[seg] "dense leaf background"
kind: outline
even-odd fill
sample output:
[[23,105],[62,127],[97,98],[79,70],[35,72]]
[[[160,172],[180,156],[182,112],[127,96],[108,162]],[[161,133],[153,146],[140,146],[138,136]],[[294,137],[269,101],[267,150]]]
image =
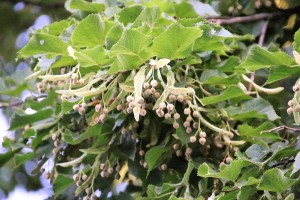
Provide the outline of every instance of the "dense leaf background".
[[[6,194],[18,184],[23,184],[29,191],[41,188],[40,175],[53,185],[53,199],[208,199],[300,199],[299,140],[300,109],[299,102],[299,71],[300,59],[299,2],[292,0],[218,0],[202,0],[104,1],[68,0],[64,3],[55,1],[32,1],[0,1],[0,39],[2,46],[0,53],[0,98],[2,111],[10,120],[10,134],[2,139],[3,151],[0,155],[1,174],[0,188]],[[41,15],[52,23],[38,29],[34,25]],[[30,36],[26,45],[20,38]],[[127,186],[120,192],[121,184]],[[32,167],[30,171],[26,167],[29,163]]]

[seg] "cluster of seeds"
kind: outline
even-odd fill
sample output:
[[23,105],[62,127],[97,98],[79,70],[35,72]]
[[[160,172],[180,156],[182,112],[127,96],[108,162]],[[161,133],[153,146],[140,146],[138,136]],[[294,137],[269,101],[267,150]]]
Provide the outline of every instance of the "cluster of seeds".
[[214,141],[214,145],[215,143],[216,147],[221,149],[221,147],[222,149],[224,145],[222,140],[222,136],[221,135],[217,135],[216,137],[215,135]]
[[[183,150],[181,149],[179,144],[177,143],[176,142],[173,146],[173,150],[174,150],[177,157],[181,157],[183,154]],[[188,147],[187,147],[184,152],[184,156],[186,160],[190,160],[191,159],[191,155],[193,151],[192,148]]]
[[[287,110],[288,115],[290,115],[294,112],[300,112],[300,105],[295,98],[292,100],[288,101],[288,106],[289,106]],[[300,90],[300,86],[297,82],[293,87],[292,89],[295,93],[295,97],[297,95]]]
[[147,168],[147,163],[144,161],[145,151],[141,149],[138,151],[139,157],[140,155],[140,159],[139,163],[142,167]]
[[129,114],[133,112],[133,110],[138,103],[139,105],[140,103],[141,107],[139,114],[141,116],[146,116],[147,112],[147,109],[151,110],[153,107],[153,100],[155,100],[159,98],[160,96],[160,92],[157,91],[156,88],[158,86],[158,82],[156,80],[152,80],[150,83],[146,82],[143,85],[143,91],[142,96],[138,97],[138,99],[135,99],[134,96],[130,95],[129,94],[126,98],[126,100],[123,104],[119,104],[117,107],[117,110],[122,111],[126,114]]
[[[119,179],[120,177],[119,173],[120,169],[120,165],[116,165],[115,169],[108,164],[106,163],[100,163],[99,168],[99,176],[103,178],[107,178],[113,176],[113,174],[115,179]],[[89,176],[82,171],[79,171],[79,172],[73,175],[73,179],[78,187],[80,187],[85,182],[88,180]],[[85,199],[98,199],[94,191],[93,193],[92,185],[91,185],[85,189],[85,191],[86,195],[82,198]]]
[[[60,75],[62,76],[67,75],[66,77],[56,78],[56,77],[48,79],[47,78],[41,79],[43,80],[37,83],[37,88],[39,92],[39,93],[43,93],[47,90],[51,90],[56,87],[63,88],[67,87],[71,84],[77,86],[84,84],[84,79],[79,77],[78,73],[76,72],[74,72],[70,74],[66,74],[66,68],[61,68]],[[63,100],[65,98],[67,97],[64,95],[62,95]]]
[[[118,165],[117,164],[115,171],[114,168],[105,163],[101,163],[100,166],[100,171],[99,173],[100,177],[105,178],[109,177],[110,176],[114,173],[114,171],[118,172],[120,170],[120,166]],[[118,179],[118,175],[120,174],[116,173],[115,176],[116,179]]]
[[87,106],[88,105],[84,102],[80,104],[77,104],[73,105],[73,108],[76,112],[77,110],[79,114],[82,115],[86,112]]
[[53,154],[55,155],[59,154],[60,150],[60,138],[58,133],[53,133],[52,132],[51,137],[54,142],[54,146],[55,146],[53,150],[52,151]]
[[104,123],[104,121],[106,117],[109,112],[109,110],[101,105],[102,104],[97,104],[95,107],[95,112],[101,114],[96,117],[94,122],[96,123],[94,124],[98,124],[99,122]]
[[233,158],[229,156],[228,155],[225,159],[225,161],[224,159],[221,163],[220,161],[220,166],[224,165],[225,164],[230,164],[233,160]]
[[[82,185],[82,183],[83,183],[88,179],[88,175],[87,175],[82,172],[80,172],[78,173],[74,175],[73,174],[73,179],[78,187]],[[85,189],[86,196],[83,197],[83,200],[90,200],[88,199],[96,200],[97,198],[96,194],[94,193],[92,193],[92,189],[93,188],[89,187]]]
[[[199,140],[198,140],[201,145],[204,145],[206,142],[206,132],[202,131],[200,131],[199,136]],[[192,136],[190,137],[190,141],[191,143],[195,143],[197,140],[197,138],[195,134],[194,136]]]
[[79,78],[79,77],[78,73],[72,73],[70,79],[67,81],[72,83],[70,84],[77,85],[82,85],[84,83],[84,79],[83,78]]

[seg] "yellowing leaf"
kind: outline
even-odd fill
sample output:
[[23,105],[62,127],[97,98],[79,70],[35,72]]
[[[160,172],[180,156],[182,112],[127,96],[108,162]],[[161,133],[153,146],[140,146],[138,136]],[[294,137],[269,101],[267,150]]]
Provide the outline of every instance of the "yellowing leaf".
[[290,16],[287,23],[283,28],[284,29],[290,30],[294,28],[296,22],[297,16],[297,14],[294,14]]
[[180,87],[171,87],[166,85],[164,86],[166,91],[172,94],[177,95],[182,95],[195,94],[195,90],[194,89],[190,87],[186,88]]
[[170,61],[169,59],[163,58],[165,59],[161,59],[157,61],[152,60],[149,64],[155,67],[155,69],[158,69],[163,67],[167,65]]
[[52,75],[46,74],[48,75],[39,76],[39,78],[44,80],[45,81],[56,81],[65,80],[69,78],[70,78],[71,75],[76,71],[77,67],[77,66],[73,68],[72,71],[69,72],[65,74],[59,75]]
[[107,82],[103,83],[97,88],[92,88],[92,89],[88,91],[84,91],[75,93],[76,96],[83,97],[91,96],[100,94],[101,93],[106,89],[106,83]]

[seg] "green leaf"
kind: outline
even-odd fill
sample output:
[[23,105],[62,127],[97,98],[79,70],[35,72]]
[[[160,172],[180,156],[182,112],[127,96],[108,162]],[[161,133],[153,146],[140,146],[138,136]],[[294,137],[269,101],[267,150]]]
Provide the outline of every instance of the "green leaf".
[[287,66],[291,65],[294,61],[294,59],[285,53],[283,52],[271,52],[264,49],[258,46],[253,46],[255,47],[252,47],[246,58],[238,67],[239,68],[243,68],[247,69],[251,71],[255,71],[262,68],[268,68],[278,66]]
[[68,47],[67,43],[63,42],[59,37],[44,33],[35,33],[30,39],[28,43],[24,48],[19,51],[19,55],[18,56],[22,58],[26,58],[37,54],[47,54],[51,53],[53,55],[62,55],[67,54],[67,47]]
[[293,45],[295,50],[298,52],[300,52],[300,29],[295,33],[294,38],[294,45]]
[[[169,199],[169,198],[172,194],[175,188],[175,186],[168,183],[163,183],[163,185],[161,186],[149,185],[147,188],[147,197],[149,197],[151,199]],[[144,199],[143,197],[142,199]]]
[[212,96],[206,97],[200,99],[204,105],[208,105],[213,104],[227,100],[238,97],[245,96],[245,94],[239,87],[235,86],[230,86],[223,92],[219,95]]
[[194,52],[196,52],[213,51],[222,52],[223,55],[225,51],[229,51],[231,49],[225,43],[225,37],[218,36],[211,33],[217,32],[211,26],[205,25],[201,25],[200,27],[203,31],[203,36],[199,38],[195,41],[194,50]]
[[86,131],[84,133],[78,134],[74,133],[67,129],[63,132],[63,137],[65,142],[72,145],[78,144],[87,139],[91,137],[97,136],[101,136],[102,130],[102,126],[98,124],[97,125],[88,127]]
[[120,25],[115,25],[117,26],[112,27],[108,33],[107,34],[106,41],[106,45],[107,49],[111,49],[114,44],[118,42],[121,37],[123,32],[124,32],[124,28]]
[[133,5],[135,6],[127,7],[126,7],[120,11],[118,15],[119,17],[119,21],[125,25],[123,26],[127,26],[129,23],[133,23],[138,17],[142,11],[143,9],[143,7],[139,5]]
[[90,2],[82,0],[67,0],[66,4],[65,5],[66,9],[72,12],[72,11],[77,10],[85,11],[90,12],[100,12],[104,11],[105,7],[104,4],[97,3],[93,2]]
[[90,48],[94,47],[98,45],[103,45],[105,41],[106,36],[109,31],[115,24],[114,22],[101,19],[100,15],[96,14],[91,14],[80,22],[76,28],[74,30],[71,37],[72,44],[76,45],[80,47],[86,47]]
[[265,190],[269,191],[282,193],[283,192],[287,190],[297,182],[297,180],[288,178],[285,176],[284,175],[283,171],[277,168],[272,168],[274,169],[267,170],[263,175],[261,179],[261,181],[257,187],[257,189],[261,190]]
[[146,152],[145,156],[145,160],[148,166],[148,175],[150,171],[156,167],[159,163],[159,159],[162,157],[166,150],[166,148],[159,146],[155,146],[153,147]]
[[146,24],[152,29],[154,28],[160,17],[160,12],[158,8],[156,7],[152,7],[154,8],[145,8],[136,19],[133,24],[132,27],[140,27]]
[[181,18],[194,18],[198,17],[198,14],[196,13],[194,8],[190,3],[186,2],[182,2],[178,4],[175,4],[175,7],[176,17]]
[[224,166],[219,172],[214,171],[207,163],[201,164],[198,170],[198,176],[203,177],[210,177],[215,178],[224,179],[232,181],[235,181],[238,177],[241,172],[241,169],[251,164],[250,162],[242,160],[234,160],[228,166]]
[[192,51],[193,45],[195,40],[200,37],[202,36],[202,30],[198,28],[194,27],[184,27],[181,25],[177,23],[175,23],[168,27],[168,29],[164,32],[154,39],[152,49],[154,54],[161,58],[167,58],[172,60],[180,58],[184,58],[189,55]]
[[178,137],[180,141],[183,145],[190,143],[190,138],[189,140],[190,136],[188,135],[187,134],[185,128],[182,126],[180,126],[180,127],[176,129],[176,137]]
[[118,156],[121,156],[127,159],[128,158],[132,160],[133,161],[135,160],[136,148],[136,141],[131,139],[128,139],[124,141],[120,144],[116,146],[116,154],[117,152]]
[[237,196],[237,199],[242,200],[247,200],[252,199],[254,198],[250,198],[257,193],[257,191],[256,187],[252,186],[245,186],[241,188]]
[[219,200],[236,200],[237,199],[237,195],[239,191],[233,191],[231,192],[225,193],[224,195],[220,196],[221,197],[217,199]]
[[163,0],[165,1],[157,0],[153,0],[149,1],[144,1],[143,4],[144,4],[148,7],[157,7],[159,8],[161,12],[166,13],[170,16],[174,16],[175,14],[175,9],[174,5],[173,0]]
[[269,132],[263,132],[271,129],[275,127],[276,126],[272,123],[268,121],[267,121],[262,124],[261,124],[257,127],[253,127],[246,124],[241,124],[243,125],[238,126],[238,131],[241,137],[243,137],[243,139],[250,138],[254,138],[254,140],[260,140],[264,139],[273,140],[279,140],[281,139],[279,135]]
[[278,161],[283,159],[287,159],[288,157],[288,159],[297,155],[297,154],[300,150],[295,148],[292,146],[290,146],[283,148],[280,146],[279,147],[271,157],[267,159],[264,163],[266,165],[272,162]]
[[74,184],[74,183],[73,179],[62,174],[59,174],[56,178],[54,182],[53,183],[54,197],[55,198],[56,198],[62,193],[69,187]]
[[0,154],[0,167],[4,166],[7,162],[11,160],[11,159],[15,154],[15,153],[20,151],[22,148],[17,148],[19,149],[14,149],[16,150],[5,152],[7,153]]
[[49,106],[54,106],[56,103],[56,95],[55,91],[51,91],[49,92],[47,97],[41,100],[39,100],[39,101],[32,98],[27,98],[26,101],[26,105],[27,105],[34,110],[38,111],[43,109]]
[[73,107],[74,105],[79,103],[81,101],[79,100],[74,102],[70,102],[67,100],[63,100],[62,104],[61,105],[62,107],[61,112],[64,114],[69,113],[72,109],[73,111]]
[[229,58],[223,61],[222,62],[215,65],[215,68],[219,70],[219,71],[232,73],[236,67],[237,66],[240,64],[240,59],[238,57],[234,56],[230,56]]
[[74,53],[75,57],[77,57],[78,61],[82,67],[98,66],[104,64],[107,59],[106,57],[106,53],[103,47],[101,46],[97,46],[91,49],[88,49],[77,52]]
[[34,123],[42,120],[47,119],[51,117],[53,113],[53,110],[51,109],[45,109],[47,110],[42,110],[37,112],[33,114],[25,115],[21,115],[17,113],[14,114],[11,120],[10,126],[9,130],[14,130],[25,126],[25,125]]
[[24,90],[28,89],[28,85],[25,83],[23,83],[16,86],[16,87],[12,89],[4,90],[0,91],[0,95],[16,96],[16,97],[20,96],[20,95]]
[[55,22],[54,22],[51,24],[42,28],[41,31],[48,34],[58,36],[61,34],[64,29],[70,25],[70,21],[68,20],[63,20]]
[[270,70],[270,72],[267,80],[264,84],[264,85],[272,83],[289,77],[294,75],[298,75],[300,72],[300,67],[298,66],[294,66],[292,67],[288,67],[290,68],[284,67],[272,67]]
[[63,55],[59,57],[51,66],[52,70],[54,68],[64,67],[62,66],[72,66],[77,64],[77,61],[75,60],[70,56],[67,56]]
[[276,119],[280,118],[276,113],[272,105],[268,102],[260,97],[258,97],[243,103],[240,107],[236,107],[232,106],[225,109],[228,114],[235,119],[255,118],[266,118],[272,121],[276,120]]
[[298,171],[299,171],[300,167],[300,152],[296,155],[295,160],[293,164],[293,170],[291,174],[292,175]]
[[239,81],[237,74],[233,74],[229,76],[228,76],[220,71],[218,70],[204,70],[201,75],[200,80],[203,84],[222,85],[237,85]]
[[108,72],[110,74],[114,74],[121,71],[125,71],[135,69],[137,68],[147,60],[151,58],[153,56],[149,52],[147,47],[151,44],[151,37],[132,29],[125,31],[120,39],[112,48],[111,54],[114,58],[115,59],[113,63]]
[[22,154],[15,154],[15,157],[14,158],[16,167],[20,166],[21,165],[30,160],[34,159],[36,156],[36,154],[32,152],[28,152],[30,153]]

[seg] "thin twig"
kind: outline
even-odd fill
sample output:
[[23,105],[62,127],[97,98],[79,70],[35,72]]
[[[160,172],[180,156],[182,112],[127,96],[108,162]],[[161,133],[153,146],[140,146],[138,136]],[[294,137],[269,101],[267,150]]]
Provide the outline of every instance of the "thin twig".
[[300,129],[296,128],[289,127],[285,125],[281,125],[283,126],[280,126],[267,130],[259,132],[262,134],[262,133],[271,132],[278,132],[278,131],[286,129],[294,132],[300,132]]
[[[0,109],[6,108],[10,108],[20,106],[24,103],[25,103],[26,99],[25,101],[21,101],[8,104],[0,104]],[[34,99],[35,101],[39,99],[40,98],[44,98],[48,96],[46,94],[42,94],[44,95],[41,95],[33,97],[33,101]]]
[[278,167],[278,166],[282,165],[286,165],[295,161],[294,159],[290,159],[292,160],[288,160],[284,162],[280,162],[270,166],[270,168]]
[[225,25],[239,23],[250,22],[262,20],[268,20],[273,18],[282,14],[281,12],[277,12],[275,13],[261,13],[249,16],[233,17],[207,17],[206,19],[209,21],[214,22],[220,25]]
[[266,20],[262,25],[260,35],[258,44],[259,46],[263,46],[264,41],[267,29],[269,22],[269,20]]
[[232,188],[227,190],[223,190],[220,192],[226,192],[224,193],[232,192],[237,190],[241,190],[238,188]]

